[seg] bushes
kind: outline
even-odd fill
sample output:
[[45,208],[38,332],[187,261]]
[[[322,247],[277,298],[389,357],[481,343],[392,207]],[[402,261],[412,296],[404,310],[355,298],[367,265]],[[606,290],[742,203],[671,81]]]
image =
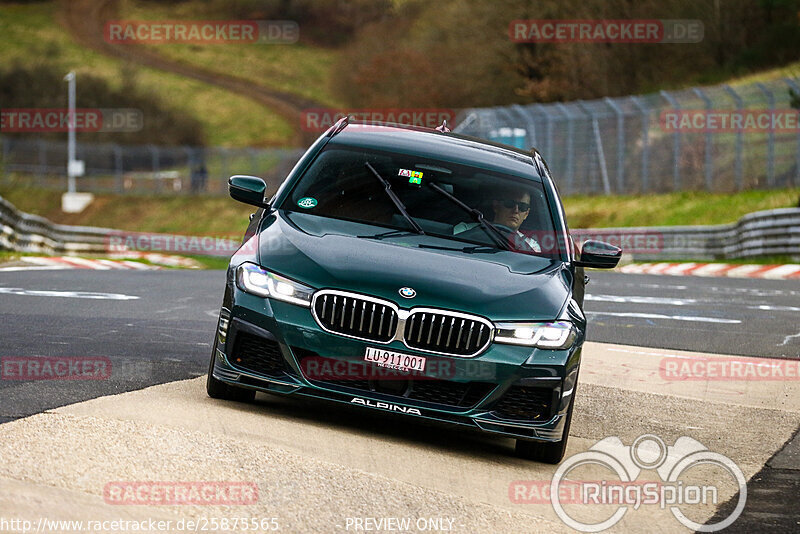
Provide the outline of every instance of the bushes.
[[[664,88],[719,81],[742,71],[772,67],[800,58],[799,0],[638,0],[544,0],[533,3],[523,0],[441,0],[434,2],[407,0],[383,18],[370,23],[345,50],[336,70],[332,86],[340,98],[355,107],[392,105],[462,107],[582,99],[631,94]],[[705,27],[704,38],[700,43],[672,44],[574,43],[514,43],[508,36],[509,23],[517,19],[700,19]]]

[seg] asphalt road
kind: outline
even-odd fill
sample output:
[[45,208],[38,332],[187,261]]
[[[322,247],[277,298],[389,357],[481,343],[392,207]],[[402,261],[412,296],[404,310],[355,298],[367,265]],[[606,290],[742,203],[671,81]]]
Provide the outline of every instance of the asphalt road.
[[722,278],[686,277],[591,272],[584,309],[589,313],[589,340],[642,346],[760,357],[800,358],[800,281]]
[[[101,396],[205,374],[218,307],[221,301],[224,281],[223,271],[183,271],[171,270],[144,272],[77,270],[0,272],[0,357],[48,356],[109,358],[112,370],[109,380],[39,381],[0,380],[0,423],[44,410]],[[585,305],[590,321],[588,340],[631,345],[763,357],[800,357],[800,326],[796,319],[800,310],[800,282],[690,277],[674,277],[592,272]]]
[[[112,271],[68,270],[0,272],[0,357],[86,357],[109,361],[112,371],[107,379],[78,381],[0,379],[0,423],[85,400],[203,375],[206,371],[217,311],[222,295],[224,273],[220,271]],[[592,272],[585,307],[590,319],[589,341],[657,348],[764,357],[800,358],[800,326],[797,322],[800,282],[656,276]],[[775,501],[774,494],[795,494],[798,486],[798,438],[776,455],[751,479],[748,507],[733,531],[766,531],[769,525],[784,527],[796,524],[796,511],[785,500]],[[614,402],[616,390],[601,384],[626,378],[612,372],[591,382],[589,367],[585,376],[588,404],[582,416],[585,443],[611,432],[623,432],[623,419],[634,420],[648,410],[624,402],[612,411],[630,411],[618,421],[606,421],[612,412],[594,406]],[[356,417],[344,410],[324,433],[343,427],[349,441],[353,428],[372,441],[379,418],[368,412]],[[280,405],[289,411],[285,421],[321,429],[316,408],[288,400],[271,402],[271,410]],[[410,428],[403,426],[402,437],[391,433],[390,442],[428,443],[423,436],[443,436],[447,449],[454,446],[449,432],[425,430],[418,435],[406,435]],[[707,442],[728,424],[714,425],[715,415],[696,412],[692,419],[711,433],[702,439]],[[126,410],[157,412],[159,403],[144,398],[140,406],[123,408],[117,401],[114,413]],[[468,441],[473,445],[481,442],[493,459],[503,447],[482,435]],[[644,350],[639,354],[634,351],[610,353],[651,363],[653,355]],[[676,413],[692,413],[698,402],[686,399],[672,409]],[[643,389],[636,402],[651,402],[644,378],[638,387]],[[757,440],[747,439],[740,445],[757,451]],[[685,423],[675,423],[669,432],[679,436]],[[192,393],[177,391],[175,401],[197,394],[192,388]],[[658,423],[658,417],[638,421],[648,427]],[[731,421],[752,415],[730,413]],[[297,447],[311,447],[319,435]]]
[[46,380],[36,381],[0,380],[0,421],[6,421],[40,412],[47,409],[101,396],[139,389],[156,384],[200,376],[206,373],[218,308],[221,303],[224,281],[224,271],[186,271],[172,270],[141,272],[129,271],[65,270],[44,271],[0,272],[0,356],[5,358],[30,356],[108,358],[111,364],[110,377],[104,380]]

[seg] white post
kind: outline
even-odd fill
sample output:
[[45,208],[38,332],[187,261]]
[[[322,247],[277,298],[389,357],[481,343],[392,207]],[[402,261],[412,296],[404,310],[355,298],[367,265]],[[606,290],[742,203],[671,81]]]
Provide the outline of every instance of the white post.
[[78,213],[84,210],[93,200],[93,195],[90,193],[76,193],[76,177],[85,175],[84,162],[76,160],[76,149],[75,132],[77,124],[76,109],[75,111],[76,101],[75,72],[70,72],[64,77],[64,81],[68,81],[68,160],[67,165],[68,187],[68,191],[62,195],[62,211],[69,213]]
[[76,193],[75,174],[75,128],[76,124],[75,105],[76,96],[75,79],[75,74],[72,70],[64,77],[64,81],[68,81],[68,99],[69,115],[68,126],[69,130],[68,137],[68,163],[67,167],[68,181],[68,193]]

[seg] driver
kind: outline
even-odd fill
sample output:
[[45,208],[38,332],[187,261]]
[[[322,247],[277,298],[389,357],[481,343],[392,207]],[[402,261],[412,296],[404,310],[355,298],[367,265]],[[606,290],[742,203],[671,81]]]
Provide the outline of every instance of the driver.
[[[531,206],[530,195],[524,188],[511,186],[497,189],[491,204],[494,215],[492,222],[503,234],[508,236],[509,242],[515,250],[541,252],[541,247],[534,237],[527,236],[518,230],[529,215]],[[454,234],[458,234],[476,227],[478,223],[472,224],[461,223],[454,227]]]

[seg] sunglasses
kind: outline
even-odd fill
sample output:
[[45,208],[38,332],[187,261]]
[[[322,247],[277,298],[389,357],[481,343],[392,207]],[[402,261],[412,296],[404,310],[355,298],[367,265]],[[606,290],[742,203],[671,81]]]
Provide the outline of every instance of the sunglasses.
[[501,203],[504,207],[510,210],[517,206],[520,212],[525,212],[529,211],[530,207],[530,203],[522,202],[511,200],[502,200]]

